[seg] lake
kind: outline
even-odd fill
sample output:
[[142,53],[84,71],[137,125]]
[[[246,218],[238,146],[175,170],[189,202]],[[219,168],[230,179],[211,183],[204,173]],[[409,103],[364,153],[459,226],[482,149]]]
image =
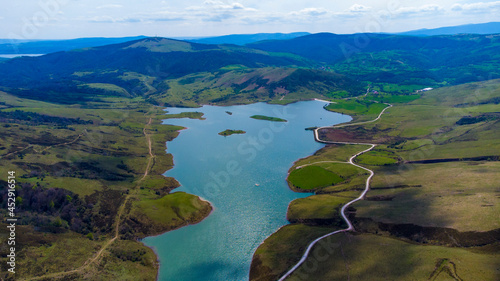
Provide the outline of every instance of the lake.
[[[177,138],[167,144],[167,152],[173,154],[175,167],[164,174],[178,180],[182,186],[175,190],[195,194],[206,200],[210,201],[214,209],[213,213],[200,223],[184,227],[158,236],[145,238],[143,242],[157,253],[160,263],[159,280],[184,281],[193,281],[248,280],[249,268],[254,251],[266,238],[282,226],[287,224],[286,213],[288,205],[292,200],[310,195],[292,192],[287,185],[286,180],[288,170],[296,160],[310,155],[325,145],[313,141],[313,132],[304,129],[310,127],[332,125],[352,120],[349,116],[323,110],[325,103],[321,101],[304,101],[283,106],[260,103],[228,107],[206,106],[199,108],[167,108],[168,113],[177,113],[191,111],[203,112],[206,120],[188,119],[167,119],[163,123],[186,127]],[[264,115],[285,119],[289,122],[276,122],[251,119],[251,115]],[[226,129],[243,130],[246,134],[226,136],[217,135]]]
[[14,58],[26,56],[24,57],[35,57],[45,55],[43,54],[0,54],[0,58],[5,58],[9,59]]

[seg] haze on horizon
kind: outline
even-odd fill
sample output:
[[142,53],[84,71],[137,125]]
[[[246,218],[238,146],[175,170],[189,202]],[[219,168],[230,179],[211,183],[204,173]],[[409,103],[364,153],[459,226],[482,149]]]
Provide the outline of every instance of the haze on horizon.
[[482,23],[500,20],[500,1],[446,0],[423,1],[393,0],[359,0],[339,3],[325,0],[313,1],[294,0],[280,1],[233,0],[202,0],[170,1],[154,0],[147,3],[129,0],[25,0],[4,2],[0,16],[0,38],[13,39],[63,39],[85,37],[113,37],[143,35],[150,36],[177,37],[216,36],[220,35],[271,32],[329,32],[342,34],[365,32],[399,32],[424,28],[433,28],[474,23]]

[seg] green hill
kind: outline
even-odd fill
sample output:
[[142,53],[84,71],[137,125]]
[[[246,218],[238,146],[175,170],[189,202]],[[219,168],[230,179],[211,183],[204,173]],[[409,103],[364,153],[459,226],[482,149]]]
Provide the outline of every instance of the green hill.
[[288,103],[293,101],[324,97],[333,92],[343,91],[349,95],[354,96],[359,95],[365,92],[364,85],[343,75],[318,70],[281,67],[249,68],[240,68],[234,66],[221,69],[215,72],[207,72],[191,74],[178,79],[167,80],[169,89],[163,94],[154,95],[156,99],[172,105],[186,105],[186,101],[197,104],[218,103],[226,104],[245,103],[260,101],[283,103]]
[[320,97],[334,91],[346,90],[350,95],[360,95],[363,91],[362,85],[344,76],[333,73],[309,69],[315,66],[314,62],[292,54],[275,53],[232,45],[207,45],[162,38],[149,38],[124,43],[55,53],[39,57],[26,57],[13,59],[0,64],[0,87],[4,90],[20,97],[66,104],[83,103],[110,97],[145,97],[154,104],[184,105],[193,106],[200,103],[223,102],[240,102],[282,100],[285,95],[299,93],[301,97],[292,95],[293,100]]
[[500,35],[467,35],[420,37],[380,34],[365,34],[343,35],[320,33],[287,40],[275,40],[263,41],[242,46],[201,44],[163,38],[148,38],[116,44],[55,53],[39,57],[23,57],[0,62],[0,89],[24,98],[68,104],[83,103],[110,97],[144,97],[153,104],[191,106],[203,103],[219,103],[230,104],[257,101],[272,101],[282,103],[321,97],[333,97],[340,93],[345,97],[363,94],[366,83],[375,84],[372,90],[391,92],[405,90],[407,94],[421,88],[451,85],[500,77]]
[[500,51],[500,35],[475,35],[469,34],[446,36],[418,37],[382,34],[367,34],[339,35],[327,33],[320,33],[287,40],[255,42],[246,46],[270,52],[286,52],[298,55],[324,64],[325,68],[366,81],[391,83],[429,85],[457,84],[500,77],[499,65]]

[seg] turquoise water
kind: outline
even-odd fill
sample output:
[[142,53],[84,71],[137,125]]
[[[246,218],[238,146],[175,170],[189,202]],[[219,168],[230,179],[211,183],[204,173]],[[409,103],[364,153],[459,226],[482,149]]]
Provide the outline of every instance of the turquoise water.
[[[206,281],[247,280],[252,256],[257,247],[270,235],[283,225],[287,224],[286,216],[287,206],[292,200],[310,195],[291,192],[286,183],[287,171],[297,159],[311,155],[324,145],[314,142],[313,132],[304,130],[308,127],[330,125],[349,121],[351,117],[323,110],[324,103],[319,101],[305,101],[284,106],[259,103],[248,105],[224,107],[208,106],[194,109],[178,108],[166,108],[170,114],[191,111],[203,112],[206,120],[176,119],[167,119],[164,123],[187,127],[177,138],[167,144],[167,151],[173,154],[175,167],[164,174],[178,179],[182,186],[176,190],[197,195],[210,202],[214,208],[213,213],[199,224],[189,226],[157,236],[144,239],[144,243],[155,250],[160,260],[159,280],[178,281]],[[257,114],[278,117],[289,120],[285,123],[256,120],[248,117]],[[244,130],[246,134],[223,137],[217,134],[227,129]],[[234,113],[229,115],[226,111]]]

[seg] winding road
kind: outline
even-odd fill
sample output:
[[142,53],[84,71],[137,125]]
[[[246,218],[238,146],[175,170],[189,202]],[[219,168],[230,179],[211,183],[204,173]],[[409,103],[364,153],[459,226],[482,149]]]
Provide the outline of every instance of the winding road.
[[[343,144],[366,145],[371,146],[367,149],[359,152],[354,155],[349,159],[348,163],[357,167],[365,170],[369,172],[370,174],[366,181],[365,188],[360,196],[349,202],[344,205],[341,209],[341,215],[345,222],[347,223],[348,227],[344,229],[339,230],[326,234],[316,239],[309,244],[306,250],[301,258],[298,263],[293,266],[290,270],[281,277],[278,281],[282,281],[289,277],[292,273],[304,263],[312,249],[316,244],[316,243],[325,238],[338,233],[352,231],[355,229],[345,213],[345,211],[349,206],[358,201],[363,199],[368,191],[370,186],[370,182],[373,176],[374,176],[374,172],[371,170],[354,163],[354,159],[358,156],[369,151],[373,149],[377,144],[369,143],[341,142],[330,141],[320,140],[318,131],[322,129],[331,128],[338,128],[357,125],[375,122],[375,121],[379,120],[386,110],[392,106],[391,104],[387,104],[388,106],[381,111],[377,118],[369,121],[359,122],[333,126],[322,127],[314,129],[314,137],[317,142],[328,144]],[[310,165],[318,163],[329,162],[327,161],[322,161],[318,162],[305,165],[302,166]]]

